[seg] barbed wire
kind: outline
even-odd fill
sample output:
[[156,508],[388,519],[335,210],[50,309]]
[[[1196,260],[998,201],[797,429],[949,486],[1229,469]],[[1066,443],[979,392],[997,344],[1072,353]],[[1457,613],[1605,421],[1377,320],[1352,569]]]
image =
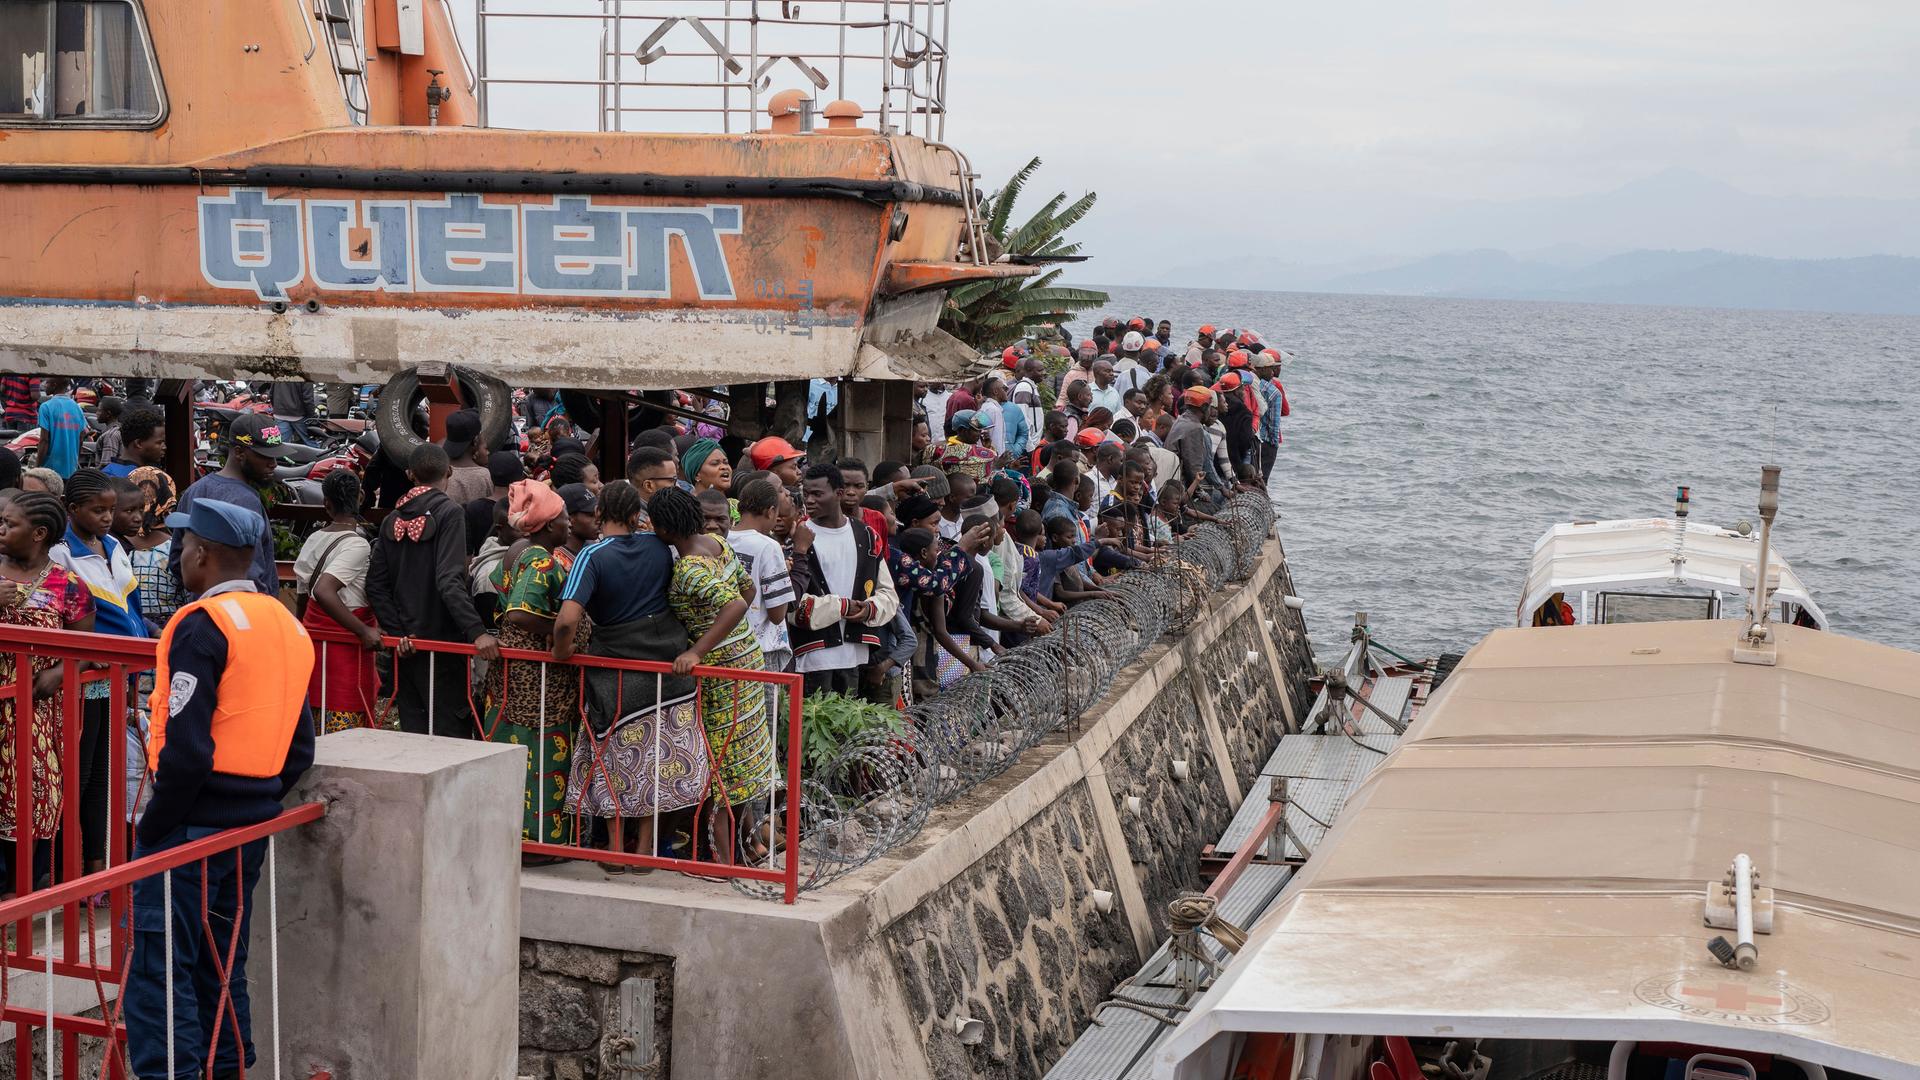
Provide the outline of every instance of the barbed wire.
[[[966,675],[933,697],[907,707],[897,730],[875,729],[855,738],[800,782],[801,890],[817,889],[871,863],[916,837],[934,810],[1005,772],[1027,751],[1056,733],[1072,729],[1106,694],[1122,671],[1165,636],[1186,632],[1209,609],[1211,598],[1225,585],[1250,579],[1276,518],[1271,501],[1262,495],[1243,491],[1214,515],[1220,522],[1195,525],[1159,562],[1127,572],[1104,588],[1109,595],[1074,605],[1051,632],[1010,649],[984,670]],[[789,854],[777,849],[778,811],[762,827],[773,853],[763,864],[782,869]],[[769,883],[729,879],[737,890],[775,900],[781,890]]]

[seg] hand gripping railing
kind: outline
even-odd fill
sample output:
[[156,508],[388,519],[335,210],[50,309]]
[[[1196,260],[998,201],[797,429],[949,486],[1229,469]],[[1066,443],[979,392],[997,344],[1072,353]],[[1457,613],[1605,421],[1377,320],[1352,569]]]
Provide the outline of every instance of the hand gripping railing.
[[[398,727],[418,733],[525,743],[531,756],[522,852],[533,859],[593,859],[609,869],[668,870],[728,879],[744,891],[793,903],[802,885],[801,861],[787,855],[802,850],[799,808],[788,794],[801,776],[801,675],[700,665],[690,670],[696,691],[675,697],[666,691],[675,669],[670,663],[579,654],[558,662],[547,652],[502,648],[499,660],[483,665],[470,644],[409,639],[410,656],[403,656],[401,639],[388,636],[381,648],[393,660],[393,681],[412,680],[424,693],[361,693],[358,726]],[[316,652],[316,695],[323,705],[340,701],[332,682],[336,650],[366,653],[352,635],[310,628]],[[636,781],[643,782],[654,798],[634,809],[646,812],[610,817],[588,812],[598,793]],[[594,672],[612,673],[616,725],[601,733],[588,721],[589,680]],[[636,852],[593,845],[603,828],[609,844],[623,843],[629,826],[650,840]],[[697,792],[670,792],[681,768],[705,772]],[[637,675],[640,689],[653,692],[630,713],[624,699]],[[341,711],[321,708],[314,719],[320,725]],[[775,743],[781,719],[786,729],[783,747]],[[559,769],[550,754],[566,758]]]

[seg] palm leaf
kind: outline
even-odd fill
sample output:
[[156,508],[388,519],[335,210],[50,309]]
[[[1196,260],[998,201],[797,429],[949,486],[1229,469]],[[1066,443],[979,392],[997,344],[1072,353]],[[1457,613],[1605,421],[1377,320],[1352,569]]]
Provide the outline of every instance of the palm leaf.
[[[1070,320],[1075,313],[1107,304],[1109,297],[1098,291],[1057,285],[1065,269],[1055,266],[1031,279],[991,279],[967,283],[950,290],[942,309],[941,326],[964,342],[982,350],[997,350],[1046,326]],[[1027,255],[1072,256],[1082,250],[1080,244],[1064,235],[1087,216],[1097,201],[1097,193],[1089,192],[1070,202],[1064,192],[1054,195],[1016,227],[1010,227],[1021,194],[1042,163],[1036,156],[1011,176],[1002,187],[981,201],[986,229],[1010,252]]]

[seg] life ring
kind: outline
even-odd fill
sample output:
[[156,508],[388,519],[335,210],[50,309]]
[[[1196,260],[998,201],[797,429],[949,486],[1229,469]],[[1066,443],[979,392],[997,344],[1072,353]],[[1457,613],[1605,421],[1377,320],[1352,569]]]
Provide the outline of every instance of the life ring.
[[[415,405],[423,397],[417,372],[408,370],[393,377],[380,392],[374,418],[381,448],[392,462],[404,468],[408,465],[413,451],[427,441],[415,429],[413,422]],[[503,381],[460,367],[454,367],[453,374],[467,408],[478,410],[481,421],[480,444],[489,447],[498,446],[510,429],[512,421],[511,391]]]

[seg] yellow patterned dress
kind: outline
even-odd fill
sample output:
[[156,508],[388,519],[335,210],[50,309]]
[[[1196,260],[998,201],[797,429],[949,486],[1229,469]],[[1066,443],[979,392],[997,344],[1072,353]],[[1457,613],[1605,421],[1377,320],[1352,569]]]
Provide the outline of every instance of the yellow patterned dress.
[[[701,718],[714,768],[711,788],[717,802],[732,806],[765,796],[773,784],[775,756],[766,683],[703,677],[700,681]],[[722,540],[720,556],[682,556],[675,561],[668,602],[673,614],[685,625],[689,638],[697,641],[714,623],[723,608],[740,598],[749,576]],[[724,640],[701,658],[702,665],[763,671],[765,657],[744,617]]]
[[[575,731],[580,719],[579,671],[570,666],[509,659],[491,667],[484,686],[483,729],[489,741],[530,747],[523,810],[523,839],[556,844],[575,843],[575,816],[564,809]],[[531,545],[509,566],[503,563],[493,576],[503,618],[498,633],[501,648],[548,652],[549,639],[504,621],[507,613],[520,611],[551,619],[557,616],[571,555],[563,549],[557,552]],[[578,640],[585,642],[588,629],[583,625]]]

